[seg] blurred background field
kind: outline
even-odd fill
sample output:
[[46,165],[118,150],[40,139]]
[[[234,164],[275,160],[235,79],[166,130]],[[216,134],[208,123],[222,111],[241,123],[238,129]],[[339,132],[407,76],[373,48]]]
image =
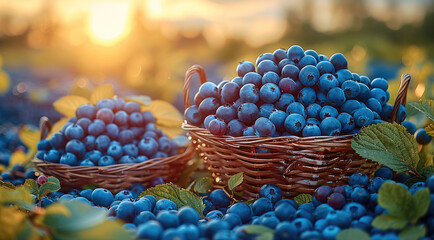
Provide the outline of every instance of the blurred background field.
[[[236,77],[236,65],[243,60],[254,62],[259,54],[297,44],[306,49],[312,49],[329,56],[336,52],[342,52],[348,58],[350,71],[373,78],[382,77],[390,80],[392,100],[399,86],[400,75],[405,72],[413,76],[407,101],[416,101],[421,98],[433,99],[434,65],[434,0],[317,0],[295,1],[273,0],[185,0],[181,1],[165,0],[113,0],[109,1],[87,0],[12,0],[0,0],[0,125],[7,126],[28,123],[36,125],[40,117],[45,115],[54,121],[61,116],[51,107],[54,101],[64,95],[73,94],[88,97],[94,87],[103,83],[113,83],[116,93],[122,96],[140,94],[171,102],[182,112],[183,108],[183,83],[185,71],[193,64],[199,64],[205,67],[209,80],[215,82]],[[417,125],[423,125],[423,118],[416,118]]]

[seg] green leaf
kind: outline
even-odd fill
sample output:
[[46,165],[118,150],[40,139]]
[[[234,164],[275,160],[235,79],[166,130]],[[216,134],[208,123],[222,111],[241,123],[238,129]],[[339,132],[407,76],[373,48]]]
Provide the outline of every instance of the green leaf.
[[243,172],[241,172],[236,174],[232,176],[231,176],[228,182],[228,186],[231,191],[236,187],[240,185],[243,181]]
[[0,228],[1,230],[0,239],[18,239],[17,237],[21,231],[22,231],[25,226],[23,226],[27,220],[27,216],[23,211],[19,211],[17,208],[9,206],[0,206]]
[[55,184],[59,186],[60,188],[60,181],[55,177],[48,177],[47,180],[47,182],[50,182]]
[[370,240],[370,235],[362,230],[354,228],[350,228],[348,229],[342,230],[337,236],[336,240],[347,240],[351,239],[364,240]]
[[6,182],[0,181],[0,188],[3,188],[11,190],[15,190],[16,188],[16,186],[9,182]]
[[194,180],[187,188],[187,190],[193,190],[194,192],[201,193],[206,193],[212,187],[213,179],[209,177],[202,177]]
[[56,184],[52,182],[47,182],[40,186],[39,191],[39,196],[41,197],[45,195],[50,193],[57,192],[59,189],[60,191],[60,185]]
[[418,149],[418,145],[413,136],[409,134],[403,126],[395,123],[391,124],[391,123],[384,122],[379,124],[371,125],[362,129],[353,139],[351,145],[354,150],[361,156],[372,160],[389,167],[396,172],[404,172],[416,168],[419,161]]
[[29,190],[31,194],[38,196],[39,194],[39,187],[37,183],[34,179],[26,179],[24,185]]
[[372,226],[382,230],[393,229],[403,229],[408,223],[407,219],[400,217],[393,216],[388,214],[383,214],[377,216],[372,223]]
[[[83,231],[97,226],[104,222],[106,218],[106,211],[102,209],[93,207],[87,203],[76,201],[62,200],[58,202],[51,205],[47,208],[47,213],[43,215],[38,216],[35,220],[36,222],[49,228],[56,233],[70,233]],[[67,211],[63,209],[63,208],[57,205],[62,205],[66,207]]]
[[419,239],[425,236],[427,231],[425,226],[424,225],[421,225],[417,226],[411,226],[406,228],[399,234],[399,238],[403,240],[412,240]]
[[434,174],[434,165],[430,165],[428,166],[427,166],[423,168],[419,171],[419,173],[428,178],[429,177]]
[[390,182],[385,182],[380,188],[378,194],[379,194],[378,199],[378,204],[387,210],[390,215],[396,217],[400,217],[404,219],[408,219],[411,212],[413,208],[412,203],[412,196],[410,192],[402,185]]
[[57,232],[53,234],[54,239],[65,240],[77,240],[75,239],[84,240],[116,240],[120,239],[124,240],[133,240],[135,239],[134,235],[127,230],[122,227],[122,222],[120,221],[108,220],[98,225],[82,231],[72,232]]
[[185,189],[181,189],[175,185],[171,183],[163,184],[155,186],[157,187],[150,188],[140,194],[141,197],[147,195],[151,195],[157,198],[157,200],[165,198],[171,200],[176,204],[178,208],[185,206],[189,206],[193,208],[198,212],[201,217],[203,217],[203,210],[206,208],[202,201],[202,198]]
[[248,234],[257,235],[270,234],[274,235],[274,230],[270,228],[260,225],[248,225],[244,227],[244,232],[246,232]]
[[0,205],[11,204],[23,209],[28,210],[34,209],[33,200],[29,191],[25,186],[20,186],[15,189],[15,190],[4,188],[0,188]]
[[412,204],[413,206],[411,218],[412,223],[414,224],[427,213],[429,208],[431,199],[430,198],[430,192],[428,188],[424,188],[419,190],[413,195],[412,196]]
[[424,114],[429,118],[432,120],[434,120],[434,100],[428,99],[421,99],[420,98],[419,103],[413,102],[408,103],[407,105],[411,106],[411,107],[416,109]]
[[312,196],[309,194],[300,194],[295,197],[294,196],[294,200],[300,207],[300,205],[305,203],[312,202]]
[[425,129],[427,133],[428,134],[433,137],[434,137],[434,123],[432,120],[431,122]]

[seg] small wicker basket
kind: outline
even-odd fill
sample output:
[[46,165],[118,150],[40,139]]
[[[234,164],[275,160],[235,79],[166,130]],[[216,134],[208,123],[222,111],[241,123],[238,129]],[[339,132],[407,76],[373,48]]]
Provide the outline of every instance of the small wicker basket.
[[[244,137],[220,136],[213,135],[206,129],[191,125],[185,122],[182,127],[188,131],[189,137],[212,174],[217,185],[225,186],[231,176],[239,172],[244,172],[244,182],[236,189],[243,192],[242,200],[256,198],[261,186],[265,184],[277,184],[282,190],[283,196],[290,198],[302,193],[312,194],[317,187],[326,184],[331,186],[347,182],[350,175],[356,172],[363,172],[371,176],[379,165],[369,160],[361,158],[350,146],[354,135],[336,136],[296,137],[258,137],[254,136]],[[190,105],[190,83],[193,76],[197,73],[202,84],[207,81],[204,69],[200,66],[194,64],[186,73],[184,88],[184,102],[187,109]],[[394,107],[392,121],[396,121],[400,104],[405,105],[407,88],[411,79],[410,75],[404,75],[402,81]],[[270,150],[270,153],[256,153],[257,148]]]
[[[155,158],[141,163],[131,164],[118,164],[107,166],[71,166],[63,164],[47,162],[36,158],[32,160],[38,170],[46,175],[53,176],[59,179],[62,189],[77,188],[90,184],[107,189],[115,193],[128,188],[131,184],[138,183],[143,184],[147,187],[149,187],[152,179],[156,177],[160,177],[166,182],[177,182],[180,176],[185,168],[187,163],[193,156],[195,152],[193,146],[189,143],[186,148],[179,148],[179,154],[165,158]],[[51,124],[47,117],[42,117],[40,121],[41,139],[45,139],[48,133],[51,128]]]

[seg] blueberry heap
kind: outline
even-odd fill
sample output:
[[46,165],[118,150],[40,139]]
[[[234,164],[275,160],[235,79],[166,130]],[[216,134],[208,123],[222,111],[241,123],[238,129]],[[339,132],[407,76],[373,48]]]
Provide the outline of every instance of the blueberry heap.
[[[387,103],[390,97],[387,80],[383,78],[376,78],[371,81],[368,77],[352,73],[348,69],[348,64],[344,54],[336,53],[329,58],[322,54],[318,54],[313,50],[303,50],[299,45],[293,45],[288,50],[278,49],[272,53],[266,53],[259,56],[256,61],[256,72],[254,64],[248,61],[241,62],[236,69],[238,76],[231,81],[222,81],[217,85],[211,82],[203,83],[194,98],[194,104],[185,110],[184,116],[188,124],[208,129],[213,135],[229,135],[234,137],[255,135],[262,137],[291,136],[329,136],[355,134],[364,126],[390,120],[393,106]],[[400,105],[398,122],[402,122],[407,116],[405,107]]]
[[349,177],[349,185],[331,187],[324,185],[316,189],[313,195],[312,202],[307,202],[300,205],[292,199],[283,199],[281,190],[278,186],[271,184],[264,185],[260,190],[258,199],[250,203],[242,202],[233,202],[223,190],[217,189],[204,195],[203,202],[206,206],[204,212],[205,218],[201,218],[199,214],[193,208],[186,206],[180,208],[172,201],[164,198],[159,200],[150,195],[138,197],[145,187],[139,184],[132,185],[132,190],[124,190],[114,195],[108,190],[103,188],[80,190],[75,190],[65,194],[57,192],[41,199],[43,207],[61,199],[69,199],[75,201],[82,201],[95,206],[107,208],[108,218],[119,219],[124,222],[124,226],[136,235],[138,239],[164,240],[169,239],[212,239],[216,240],[237,239],[256,239],[257,235],[249,234],[245,227],[249,225],[261,225],[274,230],[274,239],[281,240],[335,239],[342,230],[350,228],[357,228],[371,235],[372,239],[398,239],[399,230],[381,230],[372,226],[372,222],[378,215],[387,214],[387,210],[378,205],[378,192],[383,183],[390,182],[400,184],[414,194],[423,187],[429,188],[431,201],[428,213],[416,224],[424,224],[427,228],[427,237],[422,239],[432,239],[434,235],[434,175],[423,182],[416,182],[409,188],[402,183],[411,178],[407,173],[394,174],[389,168],[381,167],[370,180],[364,173],[356,173]]
[[36,155],[39,159],[54,163],[67,164],[73,166],[106,166],[120,163],[138,163],[146,161],[153,158],[162,158],[174,155],[178,153],[178,145],[159,129],[156,127],[154,115],[149,111],[142,112],[139,104],[135,102],[127,102],[121,98],[100,100],[96,105],[85,104],[79,107],[76,112],[76,117],[70,118],[68,123],[63,126],[62,130],[53,134],[50,139],[45,139],[38,142],[37,147],[38,151]]

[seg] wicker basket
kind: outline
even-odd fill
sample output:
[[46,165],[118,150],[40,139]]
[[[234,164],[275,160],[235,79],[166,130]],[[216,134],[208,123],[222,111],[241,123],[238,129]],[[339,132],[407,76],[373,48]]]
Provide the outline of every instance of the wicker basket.
[[[36,158],[32,160],[35,164],[38,170],[46,175],[53,176],[59,179],[62,189],[77,188],[90,184],[94,184],[100,187],[108,189],[114,193],[118,192],[129,187],[134,183],[141,183],[148,187],[152,179],[156,177],[160,177],[166,182],[177,182],[180,176],[185,168],[187,163],[194,156],[194,147],[190,144],[185,148],[179,148],[179,154],[165,158],[155,158],[141,163],[131,164],[118,164],[107,166],[71,166],[63,164],[47,162]],[[41,135],[41,139],[45,139],[51,127],[48,118],[42,117],[40,123]]]
[[[251,199],[256,197],[262,185],[267,184],[277,184],[282,190],[283,195],[290,198],[302,193],[312,194],[317,187],[324,184],[335,185],[347,182],[350,175],[360,171],[372,176],[373,172],[378,168],[378,164],[358,156],[351,147],[351,141],[354,135],[335,136],[299,137],[258,137],[254,136],[244,137],[218,136],[211,134],[208,130],[191,125],[185,122],[182,127],[189,132],[189,137],[211,172],[217,185],[225,186],[230,177],[239,172],[244,172],[244,182],[236,189],[244,192],[242,199]],[[202,84],[206,82],[206,74],[201,66],[196,65],[187,70],[184,86],[184,100],[186,108],[190,106],[190,83],[193,75],[197,73]],[[405,105],[406,99],[406,93],[410,79],[410,75],[404,75],[394,107],[392,120],[396,122],[399,104]],[[270,153],[256,153],[257,148],[270,150]]]

